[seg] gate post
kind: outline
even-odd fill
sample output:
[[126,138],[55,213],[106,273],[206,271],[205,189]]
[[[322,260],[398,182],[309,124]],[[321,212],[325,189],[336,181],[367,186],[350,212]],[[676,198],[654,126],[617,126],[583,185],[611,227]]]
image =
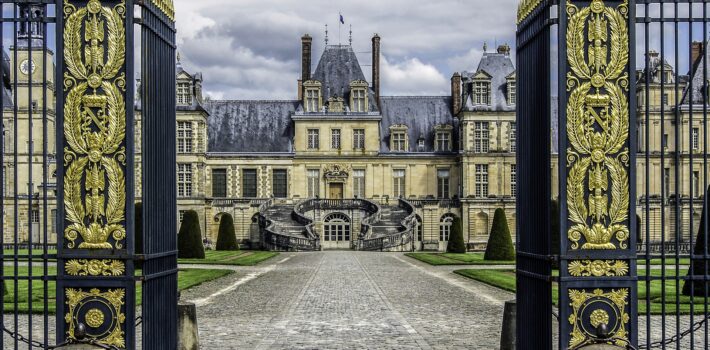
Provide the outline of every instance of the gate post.
[[56,0],[57,24],[57,89],[58,195],[59,239],[57,259],[57,340],[77,339],[75,331],[81,323],[85,326],[87,338],[120,348],[134,349],[135,345],[135,288],[133,256],[134,252],[134,152],[133,16],[133,0]]
[[635,124],[635,99],[631,98],[635,85],[632,67],[635,17],[635,2],[627,0],[603,0],[581,1],[566,0],[559,4],[559,53],[558,62],[559,126],[560,259],[559,288],[559,349],[575,348],[600,338],[612,339],[605,342],[621,346],[637,344],[636,221],[634,217],[636,176],[635,163],[635,133],[629,131]]

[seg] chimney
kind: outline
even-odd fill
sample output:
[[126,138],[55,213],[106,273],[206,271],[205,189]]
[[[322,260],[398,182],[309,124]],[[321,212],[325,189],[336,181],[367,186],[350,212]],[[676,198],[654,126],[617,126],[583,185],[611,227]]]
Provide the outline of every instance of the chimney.
[[301,38],[302,42],[302,79],[301,77],[302,82],[310,80],[311,76],[311,55],[312,39],[310,35],[306,34]]
[[451,79],[451,88],[452,106],[452,110],[454,117],[460,112],[462,103],[462,98],[461,87],[462,79],[460,73],[455,72]]
[[298,100],[303,100],[303,83],[302,79],[298,79]]
[[372,38],[372,86],[374,91],[375,97],[375,101],[378,107],[380,107],[380,70],[379,72],[380,64],[380,38],[378,34],[375,34]]
[[703,54],[704,48],[704,46],[702,42],[693,41],[691,45],[691,51],[692,65],[695,66],[699,59]]
[[498,54],[503,54],[507,56],[511,55],[510,54],[510,46],[507,44],[502,45],[498,46],[497,51]]

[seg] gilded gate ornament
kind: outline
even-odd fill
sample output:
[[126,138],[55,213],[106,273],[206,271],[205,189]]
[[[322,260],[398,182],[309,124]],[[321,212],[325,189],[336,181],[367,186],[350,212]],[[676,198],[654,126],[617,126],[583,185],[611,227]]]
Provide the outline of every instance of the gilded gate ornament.
[[569,143],[567,154],[568,177],[567,182],[567,200],[570,224],[568,235],[572,249],[627,249],[629,237],[628,219],[629,203],[629,147],[629,107],[627,95],[629,88],[628,74],[625,70],[629,61],[629,36],[627,27],[628,13],[628,1],[624,1],[616,8],[609,7],[601,0],[593,0],[589,7],[579,8],[568,0],[566,10],[569,17],[566,39],[569,69],[566,85],[570,92],[567,107],[567,136]]
[[77,276],[119,276],[124,274],[125,270],[125,263],[119,260],[105,259],[100,260],[96,259],[70,259],[65,264],[65,270],[68,275]]
[[69,339],[76,339],[75,333],[76,327],[80,322],[87,326],[86,335],[101,342],[102,344],[122,348],[126,347],[123,326],[126,320],[126,316],[122,309],[125,303],[125,289],[109,289],[104,291],[94,288],[87,291],[83,289],[66,288],[65,292],[68,311],[63,319],[69,325],[67,333]]
[[113,7],[102,6],[99,0],[89,0],[85,7],[78,7],[64,0],[64,60],[66,67],[63,84],[66,97],[64,108],[64,137],[66,141],[64,152],[64,192],[66,219],[69,223],[64,232],[68,248],[75,248],[86,249],[123,249],[122,241],[126,238],[125,220],[126,184],[124,172],[126,164],[126,106],[123,94],[126,88],[126,76],[121,71],[125,63],[126,48],[125,25],[126,6],[123,0]]
[[588,277],[592,276],[596,277],[609,276],[624,276],[628,274],[629,270],[629,266],[627,262],[620,260],[583,260],[581,261],[571,261],[568,265],[569,274],[576,277]]
[[630,319],[627,309],[629,302],[629,289],[624,288],[607,291],[600,289],[596,289],[591,292],[585,290],[571,289],[569,291],[570,305],[574,312],[569,316],[568,320],[572,328],[571,337],[569,343],[569,348],[574,348],[588,339],[591,335],[596,334],[596,328],[602,324],[606,324],[611,336],[618,339],[614,344],[624,347],[628,344],[624,339],[628,338],[628,326]]

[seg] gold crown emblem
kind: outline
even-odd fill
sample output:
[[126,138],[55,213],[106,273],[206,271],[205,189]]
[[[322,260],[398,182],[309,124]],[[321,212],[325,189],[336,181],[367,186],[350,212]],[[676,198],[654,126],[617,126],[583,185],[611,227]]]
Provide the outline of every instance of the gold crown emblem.
[[107,104],[107,100],[106,96],[101,95],[97,95],[93,94],[95,95],[87,95],[82,97],[82,101],[84,105],[85,106],[91,108],[105,108],[106,104]]
[[587,96],[585,101],[588,106],[593,107],[605,107],[609,105],[610,101],[610,97],[607,95],[600,94],[596,93],[598,94],[592,94]]

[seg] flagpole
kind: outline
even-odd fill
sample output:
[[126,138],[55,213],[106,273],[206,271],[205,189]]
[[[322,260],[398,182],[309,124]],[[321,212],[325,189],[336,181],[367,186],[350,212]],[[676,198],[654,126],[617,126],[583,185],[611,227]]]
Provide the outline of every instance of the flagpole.
[[341,17],[342,19],[342,14],[343,13],[339,12],[339,16],[338,20],[339,26],[339,47],[341,44],[341,28],[342,22]]

